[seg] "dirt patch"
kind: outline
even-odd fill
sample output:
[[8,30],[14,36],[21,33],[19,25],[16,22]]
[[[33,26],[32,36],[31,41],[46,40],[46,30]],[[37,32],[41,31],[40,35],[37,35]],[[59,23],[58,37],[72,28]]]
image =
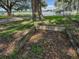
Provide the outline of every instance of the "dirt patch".
[[[47,31],[43,30],[37,30],[33,33],[32,37],[30,34],[31,37],[28,39],[26,36],[23,40],[25,41],[20,41],[22,42],[18,44],[24,43],[23,44],[21,47],[22,48],[19,48],[16,54],[16,59],[70,59],[75,58],[73,56],[75,55],[76,56],[74,49],[72,48],[70,42],[69,43],[69,38],[66,38],[68,37],[64,34],[66,33],[55,31],[49,31],[45,30]],[[9,54],[7,53],[14,51],[10,49],[12,49],[16,48],[14,47],[18,45],[15,43],[19,41],[19,39],[17,39],[12,42],[11,43],[10,45],[9,43],[7,50],[9,50],[5,53]],[[20,32],[20,34],[18,33],[14,35],[15,38],[19,38],[23,36],[21,35],[25,35],[21,33],[26,33],[24,32]],[[18,35],[19,35],[21,36],[17,36]]]
[[[66,38],[66,35],[62,32],[48,31],[43,31],[43,32],[39,30],[26,42],[26,43],[19,51],[18,55],[20,56],[29,59],[27,58],[32,59],[71,59],[71,57],[72,56],[68,55],[68,51],[71,47],[70,41],[69,43],[67,36]],[[32,43],[28,43],[28,42],[32,40]]]
[[13,37],[11,41],[7,42],[5,40],[1,39],[0,42],[0,46],[1,50],[0,54],[3,55],[9,55],[13,52],[16,47],[17,43],[21,40],[21,38],[27,34],[29,30],[28,31],[26,30],[24,31],[19,31],[16,33],[15,33],[12,35]]

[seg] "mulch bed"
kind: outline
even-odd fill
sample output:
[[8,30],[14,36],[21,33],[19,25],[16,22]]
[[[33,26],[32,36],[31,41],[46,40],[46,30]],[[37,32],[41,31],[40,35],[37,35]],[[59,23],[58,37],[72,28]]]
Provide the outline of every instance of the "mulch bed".
[[[35,31],[37,32],[32,36],[34,36],[36,37],[36,36],[38,37],[35,39],[34,37],[33,37],[34,39],[34,40],[33,42],[32,37],[29,39],[23,47],[19,50],[18,55],[21,56],[17,58],[19,58],[24,57],[22,58],[33,59],[71,59],[71,57],[72,56],[68,55],[68,51],[71,47],[71,45],[68,39],[64,33],[63,32],[49,31],[37,30],[39,31]],[[38,50],[39,49],[37,48],[44,50],[42,51]],[[34,52],[33,49],[37,50],[37,51]],[[39,34],[41,35],[39,36],[37,36]],[[39,41],[35,41],[37,39]],[[43,38],[39,39],[41,37],[40,36]],[[31,42],[29,41],[32,40]],[[35,48],[32,48],[33,47]],[[42,48],[39,48],[40,47]],[[41,53],[38,53],[39,52]]]

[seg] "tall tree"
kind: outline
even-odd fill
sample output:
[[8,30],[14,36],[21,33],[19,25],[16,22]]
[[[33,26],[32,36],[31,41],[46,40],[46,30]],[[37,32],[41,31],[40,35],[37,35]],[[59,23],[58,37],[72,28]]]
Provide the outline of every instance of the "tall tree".
[[32,4],[32,9],[33,19],[35,20],[39,19],[37,20],[41,20],[42,11],[41,8],[47,6],[45,2],[44,1],[46,0],[31,0]]
[[[22,2],[26,2],[28,0],[0,0],[0,7],[2,7],[5,11],[6,9],[6,11],[9,17],[10,16],[11,16],[12,11],[13,7],[17,6],[18,8],[19,5],[23,5]],[[25,4],[24,3],[24,5],[25,5]]]

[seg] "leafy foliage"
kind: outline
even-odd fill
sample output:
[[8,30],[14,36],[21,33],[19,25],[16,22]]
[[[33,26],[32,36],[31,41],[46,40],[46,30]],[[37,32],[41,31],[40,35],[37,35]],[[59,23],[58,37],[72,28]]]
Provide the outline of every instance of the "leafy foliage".
[[[0,7],[2,7],[5,11],[6,9],[7,14],[10,16],[13,8],[14,10],[15,8],[21,10],[25,9],[27,6],[29,1],[27,0],[0,0]],[[21,9],[21,7],[22,7],[22,8]]]

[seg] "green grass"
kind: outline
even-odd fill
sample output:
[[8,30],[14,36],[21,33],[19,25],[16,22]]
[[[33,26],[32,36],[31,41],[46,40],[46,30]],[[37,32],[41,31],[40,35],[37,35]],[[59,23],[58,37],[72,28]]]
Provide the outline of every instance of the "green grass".
[[10,18],[10,16],[0,16],[0,19],[5,19]]
[[73,20],[78,21],[79,21],[79,15],[74,15],[76,16],[71,16]]
[[31,47],[32,54],[33,53],[36,55],[40,55],[43,51],[43,47],[41,45],[33,44]]
[[47,19],[51,19],[49,20],[56,19],[61,19],[65,17],[62,16],[46,16],[43,18]]
[[[31,28],[34,24],[33,25],[33,21],[31,21],[23,20],[23,21],[9,22],[11,23],[4,24],[0,24],[0,28],[1,27],[6,29],[0,30],[0,37],[4,38],[5,40],[10,41],[12,39],[12,35],[17,32],[20,31],[26,30]],[[62,16],[45,16],[47,17],[43,17],[46,19],[42,22],[44,22],[48,24],[52,24],[56,23],[57,24],[61,24],[65,22],[67,23],[71,21],[67,20],[62,20],[65,18]],[[40,55],[43,51],[43,47],[41,45],[37,45],[35,44],[31,46],[31,50],[30,50],[33,54],[38,55]],[[15,52],[14,50],[13,54],[12,54],[9,56],[1,56],[0,59],[19,59],[17,58],[21,56],[16,56],[18,55],[16,50]],[[73,19],[74,17],[77,21],[79,18],[79,16],[72,16]],[[8,17],[3,17],[0,19],[6,18]],[[39,22],[38,20],[37,22]],[[36,21],[35,20],[35,22],[36,22]],[[21,57],[21,59],[22,59],[22,58]],[[29,58],[28,57],[28,59],[29,59]]]
[[[69,19],[63,16],[45,16],[44,18],[46,19],[44,21],[48,23],[46,24],[63,24],[64,22],[68,22],[69,23],[69,21],[68,21]],[[70,20],[74,22],[75,21],[79,21],[79,15],[74,15],[76,16],[70,16],[72,20]],[[64,20],[65,18],[68,19],[68,20]]]
[[63,20],[64,16],[45,16],[44,18],[46,19],[44,21],[48,23],[46,24],[62,24],[63,22]]
[[28,17],[32,15],[29,14],[25,14],[27,15],[13,15],[16,17]]
[[8,40],[10,40],[11,39],[13,34],[19,31],[21,31],[29,29],[33,26],[33,22],[31,21],[16,21],[18,22],[13,22],[5,24],[0,24],[0,27],[6,28],[2,30],[0,30],[0,37],[4,38]]

